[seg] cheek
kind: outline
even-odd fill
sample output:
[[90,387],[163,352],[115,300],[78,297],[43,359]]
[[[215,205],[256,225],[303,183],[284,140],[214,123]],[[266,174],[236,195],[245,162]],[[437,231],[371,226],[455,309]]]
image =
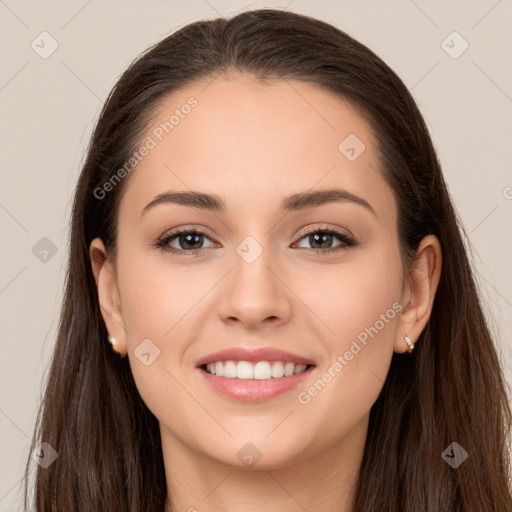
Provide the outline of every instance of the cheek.
[[207,280],[203,282],[201,272],[193,271],[193,265],[172,266],[166,263],[165,257],[150,257],[143,255],[132,254],[130,258],[120,259],[119,272],[120,291],[122,304],[122,312],[129,343],[134,344],[140,339],[150,338],[165,345],[165,340],[171,338],[176,331],[182,328],[182,324],[206,290],[210,286],[208,276],[203,276]]
[[[212,285],[209,278],[193,270],[193,265],[173,266],[162,256],[155,257],[146,253],[134,251],[123,256],[120,249],[119,253],[118,266],[122,312],[125,328],[129,361],[134,379],[139,392],[147,406],[159,420],[163,419],[164,423],[173,424],[169,416],[169,406],[172,405],[172,410],[186,411],[190,404],[190,397],[182,388],[183,377],[181,366],[193,323],[199,300]],[[145,353],[149,352],[149,364],[145,365],[139,358],[141,346],[146,346]],[[185,415],[186,428],[190,428],[189,417]],[[205,277],[206,281],[202,282],[201,277]]]
[[[318,376],[311,386],[301,388],[297,396],[299,403],[308,411],[312,418],[320,419],[335,432],[340,433],[340,428],[349,427],[353,422],[367,414],[377,398],[385,381],[393,353],[393,344],[397,322],[402,306],[399,301],[402,287],[402,266],[398,250],[384,244],[381,249],[356,256],[348,263],[330,270],[326,269],[316,273],[314,281],[316,288],[304,287],[301,291],[304,300],[317,314],[324,324],[319,332],[323,332],[322,341],[326,356],[318,370]],[[332,414],[332,411],[343,411],[343,415]]]
[[[402,287],[402,266],[398,250],[391,245],[375,244],[372,250],[355,251],[342,261],[331,265],[317,265],[302,268],[299,276],[288,275],[289,282],[293,283],[293,289],[307,307],[323,325],[319,335],[324,341],[330,354],[348,349],[351,341],[358,337],[363,343],[369,329],[373,334],[371,339],[392,341],[392,332],[397,316]],[[375,325],[379,332],[375,334]]]
[[378,328],[380,340],[385,335],[389,334],[387,326],[394,323],[396,315],[396,305],[394,310],[392,305],[400,299],[401,281],[401,267],[397,263],[386,265],[375,261],[371,264],[362,265],[343,276],[343,282],[336,297],[332,302],[336,309],[337,314],[336,321],[337,332],[342,340],[352,339],[357,337],[364,342],[364,333],[370,329],[376,336],[373,327]]

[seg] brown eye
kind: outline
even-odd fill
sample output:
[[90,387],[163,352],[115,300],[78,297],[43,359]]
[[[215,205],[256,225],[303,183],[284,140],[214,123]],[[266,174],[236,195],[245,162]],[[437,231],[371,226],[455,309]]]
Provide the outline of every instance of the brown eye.
[[205,240],[211,240],[206,234],[196,230],[190,229],[180,229],[166,234],[157,242],[157,246],[172,253],[195,254],[205,248],[203,244]]
[[180,246],[179,248],[186,249],[196,249],[201,248],[203,241],[203,235],[196,233],[191,233],[187,234],[181,234],[174,237],[178,242]]
[[[305,239],[312,247],[307,247],[299,246],[301,247],[317,251],[318,252],[331,252],[356,245],[355,241],[345,233],[332,229],[319,229],[309,232],[302,236],[301,240]],[[333,246],[335,239],[337,239],[341,242]]]

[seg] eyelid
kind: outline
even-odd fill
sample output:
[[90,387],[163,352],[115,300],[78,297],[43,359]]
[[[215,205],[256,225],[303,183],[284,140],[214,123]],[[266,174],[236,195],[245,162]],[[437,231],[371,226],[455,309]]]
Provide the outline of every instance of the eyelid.
[[318,231],[332,231],[339,234],[349,238],[354,239],[353,235],[346,229],[333,226],[324,223],[324,224],[317,226],[312,226],[314,227],[309,226],[301,229],[295,237],[299,240],[305,236],[314,233]]
[[189,233],[191,232],[206,236],[213,241],[219,243],[214,236],[210,234],[209,230],[201,226],[192,224],[190,225],[181,226],[167,230],[160,236],[157,238],[160,239],[167,237],[173,237],[180,234],[185,233]]

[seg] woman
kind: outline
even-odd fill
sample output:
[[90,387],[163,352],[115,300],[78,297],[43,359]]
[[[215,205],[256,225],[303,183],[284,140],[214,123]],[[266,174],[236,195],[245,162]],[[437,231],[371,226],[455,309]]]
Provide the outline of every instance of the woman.
[[321,21],[288,12],[258,9],[231,18],[189,24],[151,48],[128,68],[111,93],[99,118],[76,191],[72,219],[69,267],[58,340],[31,449],[55,449],[56,459],[36,467],[35,510],[40,511],[282,511],[512,511],[508,439],[511,417],[503,374],[481,305],[459,225],[425,122],[406,87],[391,69],[370,50],[341,31]]

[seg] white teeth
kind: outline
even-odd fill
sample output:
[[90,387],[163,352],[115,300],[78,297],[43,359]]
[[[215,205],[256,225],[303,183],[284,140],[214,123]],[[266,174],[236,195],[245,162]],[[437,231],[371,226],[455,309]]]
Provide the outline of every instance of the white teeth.
[[286,363],[286,364],[284,367],[284,375],[286,376],[290,376],[294,374],[294,370],[295,366],[293,363]]
[[240,379],[253,379],[253,377],[254,369],[252,364],[248,362],[244,361],[239,361],[237,364],[237,377]]
[[265,362],[259,362],[254,366],[254,370],[253,377],[255,379],[263,380],[267,380],[271,378],[271,366],[269,362],[263,361]]
[[216,361],[218,362],[206,364],[206,371],[213,375],[229,378],[268,380],[272,378],[278,378],[287,377],[304,372],[308,365],[277,361],[275,362],[261,361],[254,364],[246,361]]
[[301,373],[306,369],[307,365],[296,365],[295,368],[294,373],[297,374]]
[[279,378],[284,376],[284,366],[282,362],[275,362],[272,364],[271,371],[271,376],[275,378]]
[[237,365],[232,361],[228,361],[224,363],[220,363],[224,365],[224,374],[223,376],[227,378],[236,378],[237,376]]

